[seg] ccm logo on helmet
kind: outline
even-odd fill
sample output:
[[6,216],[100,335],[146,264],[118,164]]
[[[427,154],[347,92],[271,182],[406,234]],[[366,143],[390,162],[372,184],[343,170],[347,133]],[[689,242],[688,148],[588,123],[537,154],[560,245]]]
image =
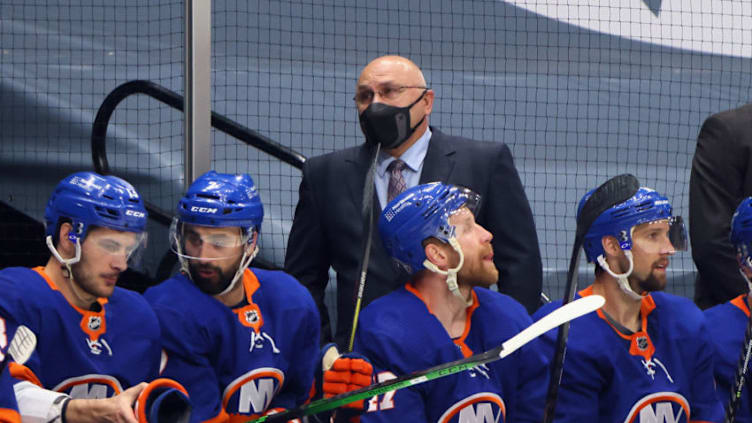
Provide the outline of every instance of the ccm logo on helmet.
[[137,218],[142,218],[146,216],[144,212],[142,212],[134,210],[126,210],[124,215],[136,217]]
[[191,212],[208,213],[216,214],[214,213],[216,213],[218,209],[216,208],[200,207],[196,206],[192,206],[191,208]]

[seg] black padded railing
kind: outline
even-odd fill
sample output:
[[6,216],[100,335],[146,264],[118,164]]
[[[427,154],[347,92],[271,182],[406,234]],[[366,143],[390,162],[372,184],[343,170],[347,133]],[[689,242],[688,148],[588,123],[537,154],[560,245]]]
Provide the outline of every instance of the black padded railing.
[[[142,94],[153,98],[179,111],[184,111],[184,97],[162,86],[150,81],[142,80],[134,80],[122,84],[114,89],[105,99],[100,107],[94,120],[91,141],[92,157],[95,170],[101,174],[111,174],[106,149],[107,131],[111,117],[118,105],[126,98],[135,94]],[[296,168],[301,169],[306,159],[303,155],[260,134],[218,113],[211,112],[211,126]],[[172,214],[165,211],[145,200],[145,205],[150,218],[162,224],[169,226],[172,220]],[[276,266],[261,259],[257,258],[254,262],[257,266],[265,268],[276,268]],[[167,263],[161,263],[161,268]]]

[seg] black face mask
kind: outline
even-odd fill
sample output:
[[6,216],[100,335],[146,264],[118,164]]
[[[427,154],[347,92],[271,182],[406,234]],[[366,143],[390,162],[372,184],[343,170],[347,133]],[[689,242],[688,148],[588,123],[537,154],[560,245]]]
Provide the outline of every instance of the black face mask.
[[422,99],[427,91],[426,88],[421,96],[408,106],[404,107],[398,107],[380,103],[372,103],[360,114],[359,119],[361,127],[366,139],[366,143],[374,145],[381,144],[382,149],[393,149],[398,147],[406,141],[414,132],[417,127],[425,120],[425,116],[414,126],[410,126],[410,109]]

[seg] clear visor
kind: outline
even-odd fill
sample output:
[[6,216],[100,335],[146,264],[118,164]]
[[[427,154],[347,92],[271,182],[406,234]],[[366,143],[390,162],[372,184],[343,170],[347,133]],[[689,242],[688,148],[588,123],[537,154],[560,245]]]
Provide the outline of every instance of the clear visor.
[[458,198],[465,199],[463,206],[449,214],[451,215],[455,213],[463,208],[467,208],[475,217],[480,205],[481,197],[480,195],[468,188],[460,186],[456,186],[457,190],[454,195]]
[[181,258],[192,260],[217,260],[241,257],[245,248],[252,240],[254,231],[249,228],[249,230],[243,230],[239,227],[211,227],[179,223],[175,217],[170,228],[171,250]]
[[129,267],[133,267],[139,264],[143,257],[143,253],[146,248],[148,237],[147,233],[117,232],[114,231],[105,233],[93,232],[86,237],[85,243],[92,246],[101,253],[126,261]]
[[647,253],[658,253],[663,254],[678,251],[686,251],[688,246],[688,239],[685,225],[681,216],[676,216],[669,218],[646,223],[637,226],[632,229],[632,236],[633,244],[639,247]]

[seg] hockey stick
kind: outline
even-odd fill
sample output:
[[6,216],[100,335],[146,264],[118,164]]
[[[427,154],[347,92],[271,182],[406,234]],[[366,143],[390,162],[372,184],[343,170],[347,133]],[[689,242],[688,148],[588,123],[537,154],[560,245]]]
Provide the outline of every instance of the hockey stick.
[[425,382],[447,376],[490,362],[505,358],[532,340],[546,332],[583,315],[599,309],[606,302],[603,297],[596,295],[591,295],[572,302],[553,311],[506,341],[500,346],[485,352],[406,375],[387,381],[342,394],[331,398],[318,400],[285,412],[261,417],[247,423],[276,422],[285,422],[292,419],[323,412],[357,401],[392,391],[416,385]]
[[[567,282],[562,303],[562,307],[572,301],[577,290],[577,284],[580,252],[583,246],[584,238],[594,221],[604,212],[613,206],[626,200],[635,194],[639,188],[639,181],[632,174],[622,174],[610,179],[598,187],[586,201],[577,219],[576,233],[567,276]],[[562,325],[557,335],[555,355],[552,364],[551,376],[545,404],[544,423],[551,423],[554,415],[559,386],[561,382],[569,328],[569,323]]]
[[371,165],[367,171],[363,193],[362,207],[363,225],[363,232],[365,236],[365,242],[363,248],[363,255],[361,261],[361,267],[357,290],[355,307],[347,352],[353,351],[354,339],[358,322],[366,280],[370,255],[370,250],[372,241],[373,227],[373,198],[375,169],[381,144],[380,143],[375,146]]
[[745,338],[743,344],[743,348],[740,355],[731,396],[725,411],[724,423],[733,423],[736,417],[736,413],[741,402],[741,398],[742,392],[745,386],[749,363],[752,356],[752,313],[750,316],[745,332]]
[[35,334],[27,327],[23,325],[18,326],[14,335],[8,347],[6,356],[0,365],[0,373],[2,373],[11,359],[18,364],[25,364],[31,356],[36,347],[37,341]]

